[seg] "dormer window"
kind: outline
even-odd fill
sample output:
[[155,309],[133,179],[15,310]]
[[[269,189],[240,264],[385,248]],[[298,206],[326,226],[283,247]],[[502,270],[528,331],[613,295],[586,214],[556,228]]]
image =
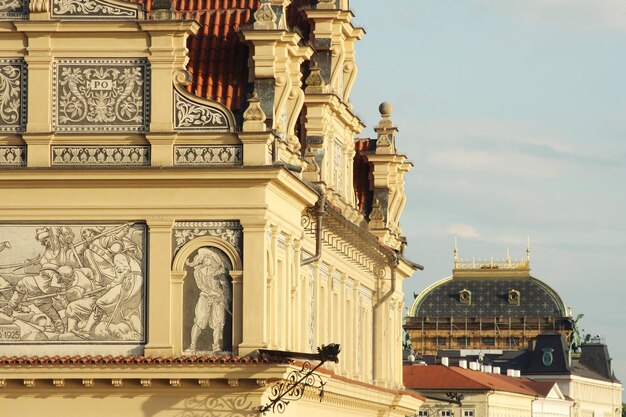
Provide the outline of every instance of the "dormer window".
[[471,292],[467,289],[464,289],[460,291],[459,296],[459,300],[461,304],[467,305],[471,305],[471,300],[472,296]]
[[508,296],[507,299],[509,304],[512,305],[520,305],[520,292],[516,290],[512,289],[508,292]]

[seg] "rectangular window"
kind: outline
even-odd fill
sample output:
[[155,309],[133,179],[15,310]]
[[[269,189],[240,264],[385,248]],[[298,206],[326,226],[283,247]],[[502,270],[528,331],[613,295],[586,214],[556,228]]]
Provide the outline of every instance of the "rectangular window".
[[442,410],[439,412],[439,416],[442,417],[452,417],[453,415],[451,410]]
[[494,346],[495,344],[495,338],[491,337],[483,337],[481,341],[483,345],[488,346]]
[[463,410],[463,417],[474,417],[474,410],[472,409],[470,410]]
[[459,338],[458,339],[458,344],[461,346],[469,346],[469,338],[467,337],[461,337]]
[[428,411],[426,410],[419,410],[417,414],[417,417],[428,417]]
[[445,346],[446,344],[446,338],[444,337],[435,337],[434,340],[436,346]]

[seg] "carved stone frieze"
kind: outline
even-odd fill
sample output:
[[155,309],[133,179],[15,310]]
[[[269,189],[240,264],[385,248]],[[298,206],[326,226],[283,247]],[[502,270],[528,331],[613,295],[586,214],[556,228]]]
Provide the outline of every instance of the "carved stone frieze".
[[186,131],[190,130],[195,131],[229,131],[231,127],[228,116],[224,110],[220,108],[221,106],[195,101],[175,90],[174,98],[175,118],[175,129],[179,131]]
[[16,146],[10,145],[8,146],[0,146],[0,167],[15,166],[22,166],[26,165],[26,146]]
[[67,60],[55,61],[53,77],[54,130],[66,132],[104,132],[119,131],[142,132],[147,131],[149,96],[149,68],[146,60],[138,59],[87,59]]
[[125,4],[119,1],[111,0],[52,0],[52,18],[77,19],[138,19],[143,18],[143,14],[138,7],[131,4]]
[[[26,107],[25,103],[26,99],[26,70],[24,61],[21,59],[0,59],[0,132],[23,132],[26,119]],[[3,0],[0,0],[1,5]]]
[[23,19],[27,18],[28,14],[28,0],[0,0],[0,19]]
[[52,146],[52,165],[57,166],[146,166],[150,164],[150,146]]
[[200,166],[223,165],[241,165],[243,160],[242,156],[243,150],[241,145],[183,145],[174,147],[174,165]]
[[174,257],[183,245],[195,238],[205,236],[211,236],[219,238],[231,244],[236,248],[240,255],[242,254],[243,236],[242,227],[239,221],[234,221],[185,221],[175,222],[173,229],[173,255]]

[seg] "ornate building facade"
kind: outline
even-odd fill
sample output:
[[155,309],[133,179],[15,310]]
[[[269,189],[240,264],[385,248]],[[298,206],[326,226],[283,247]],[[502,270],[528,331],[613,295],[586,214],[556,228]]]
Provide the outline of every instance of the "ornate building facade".
[[[0,395],[7,415],[83,415],[234,416],[280,413],[287,415],[409,415],[418,410],[420,397],[403,392],[401,360],[402,282],[420,266],[403,258],[404,239],[398,222],[405,203],[403,176],[412,166],[397,149],[390,104],[381,105],[381,119],[373,139],[354,140],[364,127],[352,109],[350,94],[356,76],[355,45],[365,32],[353,25],[348,0],[208,0],[200,2],[148,0],[141,4],[112,0],[0,0],[0,271]],[[338,364],[315,349],[335,343],[342,345]],[[314,374],[298,360],[327,361]]]
[[555,331],[565,335],[570,341],[574,322],[559,295],[545,283],[530,275],[530,251],[524,260],[460,260],[455,248],[455,262],[452,276],[436,282],[416,296],[404,326],[414,350],[418,355],[435,355],[442,350],[489,351],[518,350],[524,348],[542,332]]

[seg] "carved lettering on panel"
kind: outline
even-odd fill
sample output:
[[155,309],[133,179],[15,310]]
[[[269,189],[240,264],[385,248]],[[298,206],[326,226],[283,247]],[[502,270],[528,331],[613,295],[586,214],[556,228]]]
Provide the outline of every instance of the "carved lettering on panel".
[[0,146],[0,167],[5,167],[12,166],[17,167],[26,165],[26,146],[15,146],[9,145],[7,146]]
[[54,127],[55,131],[74,132],[100,132],[123,131],[142,132],[147,130],[149,94],[149,69],[146,60],[116,60],[85,59],[87,60],[59,60],[55,63],[53,88],[54,106]]
[[26,0],[0,0],[0,19],[23,19],[27,17],[28,3]]
[[122,5],[115,1],[93,0],[53,0],[52,13],[52,17],[72,18],[87,19],[85,18],[106,19],[139,19],[139,9],[135,7]]
[[104,224],[0,224],[0,346],[15,343],[44,345],[45,354],[59,353],[55,345],[88,345],[91,350],[94,345],[115,343],[136,346],[145,342],[144,321],[146,226],[134,223]]
[[26,73],[24,61],[20,59],[0,59],[0,132],[20,132],[24,130],[26,105],[25,107],[26,93]]
[[175,165],[203,166],[218,165],[242,165],[242,147],[238,145],[182,145],[180,146],[175,146]]
[[145,166],[150,164],[150,150],[149,146],[52,146],[52,164],[56,166]]

